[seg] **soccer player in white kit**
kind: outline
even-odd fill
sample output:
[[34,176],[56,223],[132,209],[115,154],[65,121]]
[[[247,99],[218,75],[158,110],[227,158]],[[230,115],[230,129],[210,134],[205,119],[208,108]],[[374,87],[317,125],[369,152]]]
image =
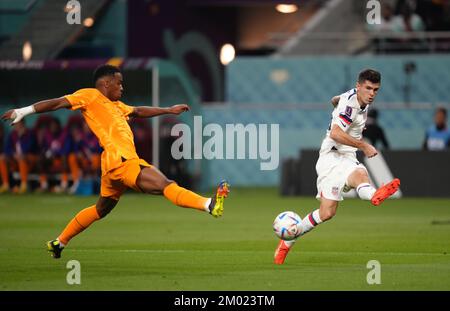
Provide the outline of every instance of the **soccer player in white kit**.
[[[316,226],[330,219],[335,215],[339,202],[343,200],[342,193],[355,188],[360,200],[370,200],[373,205],[377,206],[397,191],[400,185],[400,179],[395,179],[377,190],[370,184],[367,169],[356,159],[356,150],[360,150],[369,158],[376,156],[378,152],[374,147],[362,139],[362,134],[365,124],[369,107],[373,102],[379,90],[381,83],[381,74],[373,69],[366,69],[360,73],[355,88],[339,96],[333,97],[332,102],[334,108],[331,122],[321,146],[319,158],[316,165],[318,192],[316,198],[320,200],[320,207],[304,217],[301,223],[302,231],[301,236],[312,230]],[[297,240],[287,241],[280,240],[275,253],[274,264],[283,264],[290,249]]]

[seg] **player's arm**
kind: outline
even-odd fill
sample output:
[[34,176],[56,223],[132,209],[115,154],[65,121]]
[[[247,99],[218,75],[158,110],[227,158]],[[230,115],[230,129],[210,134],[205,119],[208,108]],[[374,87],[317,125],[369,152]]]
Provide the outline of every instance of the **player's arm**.
[[340,96],[335,96],[331,99],[331,103],[334,108],[336,108],[339,102],[340,98]]
[[341,129],[337,124],[333,124],[331,130],[330,134],[330,138],[337,142],[337,143],[346,145],[354,147],[359,149],[364,152],[365,155],[370,158],[376,156],[378,152],[374,147],[363,140],[359,140],[354,138]]
[[180,105],[176,105],[169,107],[156,107],[142,106],[134,107],[133,111],[130,115],[131,117],[146,118],[167,114],[175,114],[177,115],[183,112],[190,110],[189,106],[185,104],[178,104]]
[[26,116],[35,113],[42,113],[57,110],[63,108],[70,108],[71,106],[68,100],[64,96],[59,98],[45,100],[41,101],[29,106],[21,108],[16,109],[12,109],[4,113],[0,118],[5,121],[8,120],[12,120],[11,125],[15,124],[20,121]]

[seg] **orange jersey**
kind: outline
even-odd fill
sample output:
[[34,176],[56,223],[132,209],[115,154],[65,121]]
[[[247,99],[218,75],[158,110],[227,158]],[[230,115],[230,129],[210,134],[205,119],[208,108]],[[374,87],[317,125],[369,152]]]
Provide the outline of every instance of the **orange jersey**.
[[99,140],[100,145],[105,149],[102,154],[101,161],[102,175],[121,165],[124,159],[139,159],[134,144],[133,134],[127,121],[134,108],[125,104],[120,101],[113,102],[106,97],[98,90],[94,88],[81,89],[70,95],[65,96],[71,105],[71,110],[81,110],[83,116],[89,127]]

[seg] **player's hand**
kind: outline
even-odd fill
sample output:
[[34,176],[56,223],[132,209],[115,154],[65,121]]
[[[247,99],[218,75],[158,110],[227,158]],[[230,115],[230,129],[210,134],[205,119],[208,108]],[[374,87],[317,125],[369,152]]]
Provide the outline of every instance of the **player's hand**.
[[188,105],[184,104],[177,104],[179,105],[175,105],[171,107],[170,108],[170,112],[177,115],[183,112],[191,110],[190,109],[190,107]]
[[10,120],[12,120],[11,125],[13,125],[23,119],[24,116],[22,115],[17,115],[16,111],[15,109],[11,109],[6,112],[1,116],[1,120],[5,121]]
[[374,157],[375,156],[379,153],[378,152],[375,147],[367,143],[366,143],[362,149],[362,150],[367,157],[370,158]]

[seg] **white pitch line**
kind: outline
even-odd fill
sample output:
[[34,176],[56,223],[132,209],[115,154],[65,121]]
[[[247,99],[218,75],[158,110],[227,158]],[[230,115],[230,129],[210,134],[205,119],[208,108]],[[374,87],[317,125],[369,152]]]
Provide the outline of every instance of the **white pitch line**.
[[[135,253],[179,253],[198,252],[221,253],[232,253],[236,252],[241,253],[272,253],[272,250],[269,251],[261,250],[246,251],[236,250],[181,250],[150,249],[149,249],[70,249],[70,251],[79,252],[112,252]],[[418,253],[396,252],[348,252],[326,251],[300,251],[301,253],[311,255],[378,255],[401,256],[447,256],[446,254],[440,253]]]

